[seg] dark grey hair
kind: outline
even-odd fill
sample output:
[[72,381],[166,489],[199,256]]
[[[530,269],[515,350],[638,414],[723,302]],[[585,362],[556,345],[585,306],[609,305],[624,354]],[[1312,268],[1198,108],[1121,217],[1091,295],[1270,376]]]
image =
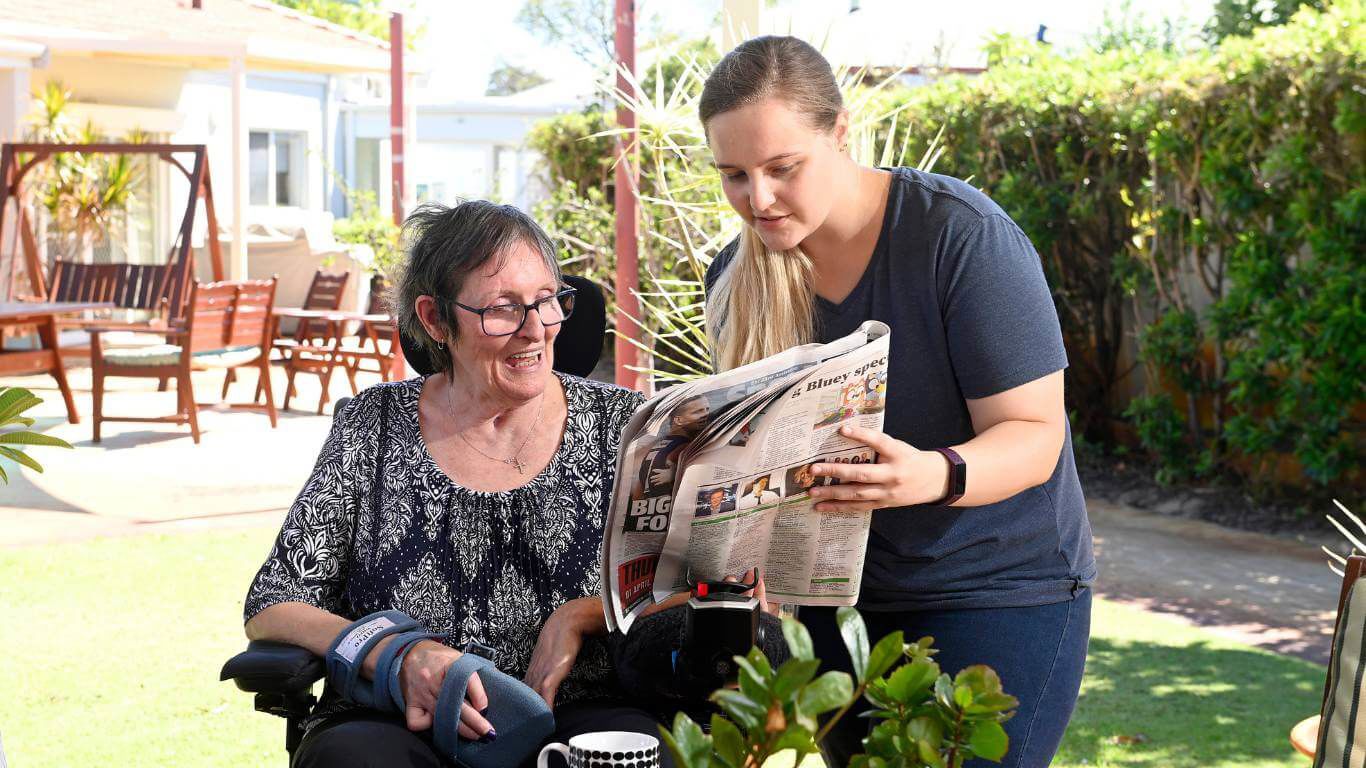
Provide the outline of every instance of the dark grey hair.
[[[559,281],[561,274],[554,245],[543,229],[527,214],[511,205],[500,205],[484,200],[471,200],[449,207],[434,203],[423,204],[407,217],[401,230],[400,245],[403,256],[390,298],[391,308],[402,333],[421,345],[428,354],[436,372],[449,372],[453,366],[448,343],[456,338],[456,309],[452,303],[471,273],[489,264],[496,271],[502,268],[512,246],[522,242],[541,255],[550,274]],[[422,294],[437,297],[437,317],[447,333],[444,340],[433,339],[426,331],[416,313],[416,301]]]

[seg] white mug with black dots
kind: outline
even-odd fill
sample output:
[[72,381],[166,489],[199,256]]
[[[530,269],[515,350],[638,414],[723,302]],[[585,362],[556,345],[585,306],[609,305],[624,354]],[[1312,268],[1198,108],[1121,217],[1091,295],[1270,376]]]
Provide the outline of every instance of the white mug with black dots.
[[550,743],[540,751],[536,768],[547,768],[550,751],[560,753],[568,763],[569,768],[658,768],[660,764],[660,741],[654,737],[637,732],[606,731],[583,734],[570,738],[568,745],[560,743]]

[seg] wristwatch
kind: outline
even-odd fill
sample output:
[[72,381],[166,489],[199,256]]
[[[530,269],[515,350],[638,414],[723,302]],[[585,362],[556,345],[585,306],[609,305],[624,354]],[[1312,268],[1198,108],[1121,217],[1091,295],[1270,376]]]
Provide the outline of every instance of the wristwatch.
[[966,488],[966,479],[967,469],[966,464],[960,455],[952,449],[946,447],[934,449],[948,461],[950,466],[948,490],[947,496],[934,504],[946,506],[953,504],[964,495]]

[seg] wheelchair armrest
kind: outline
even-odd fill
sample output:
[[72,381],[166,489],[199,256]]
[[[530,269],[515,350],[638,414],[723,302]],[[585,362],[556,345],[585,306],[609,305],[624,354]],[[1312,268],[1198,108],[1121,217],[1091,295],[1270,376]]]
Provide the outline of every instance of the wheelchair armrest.
[[233,680],[241,690],[254,693],[285,694],[307,693],[314,683],[325,676],[324,660],[303,647],[272,641],[257,640],[249,642],[248,649],[227,660],[221,671],[220,680]]

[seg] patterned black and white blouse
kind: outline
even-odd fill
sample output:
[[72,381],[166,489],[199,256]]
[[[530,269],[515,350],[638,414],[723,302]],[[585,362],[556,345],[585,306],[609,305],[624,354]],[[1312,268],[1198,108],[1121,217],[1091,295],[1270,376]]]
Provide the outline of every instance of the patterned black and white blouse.
[[[620,435],[642,398],[637,392],[560,374],[569,410],[562,443],[547,466],[526,485],[508,491],[481,492],[459,486],[440,469],[428,451],[419,427],[418,404],[423,378],[372,386],[353,399],[336,421],[307,482],[288,513],[272,551],[252,583],[245,602],[245,619],[281,601],[303,602],[353,620],[378,610],[399,609],[421,622],[430,631],[448,634],[447,644],[460,650],[471,639],[496,650],[499,669],[520,679],[524,675],[541,628],[555,609],[571,599],[600,594],[600,551]],[[610,695],[610,665],[605,644],[590,637],[556,698],[561,703]],[[328,691],[308,724],[351,706]]]

